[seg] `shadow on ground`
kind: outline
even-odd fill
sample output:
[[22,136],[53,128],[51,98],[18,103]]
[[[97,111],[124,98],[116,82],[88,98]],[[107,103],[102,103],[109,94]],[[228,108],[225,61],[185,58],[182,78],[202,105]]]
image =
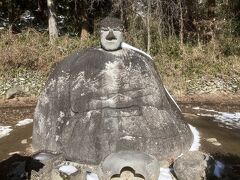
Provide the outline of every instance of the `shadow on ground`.
[[32,170],[38,171],[45,165],[38,160],[31,158],[33,157],[27,156],[22,156],[18,154],[14,154],[9,158],[1,162],[0,163],[0,179],[3,180],[18,180],[31,179],[31,174]]
[[215,158],[215,160],[222,162],[225,166],[223,173],[221,178],[214,178],[214,180],[216,179],[231,180],[239,180],[240,178],[240,156],[228,153],[229,154],[216,153],[211,155]]

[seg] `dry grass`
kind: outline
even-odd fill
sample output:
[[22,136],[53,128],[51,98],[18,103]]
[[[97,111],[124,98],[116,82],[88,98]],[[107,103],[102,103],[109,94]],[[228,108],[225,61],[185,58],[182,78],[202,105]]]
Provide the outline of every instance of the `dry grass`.
[[48,34],[40,33],[33,29],[29,29],[22,33],[16,34],[12,34],[7,31],[0,33],[0,72],[1,76],[14,74],[17,71],[25,70],[40,71],[47,75],[53,65],[57,62],[78,49],[86,47],[92,46],[98,42],[94,39],[88,40],[90,41],[81,42],[79,38],[77,37],[72,38],[68,36],[61,37],[56,41],[54,45],[49,43]]
[[[229,80],[236,77],[240,87],[240,57],[237,53],[232,53],[229,55],[224,54],[224,49],[223,45],[218,42],[211,42],[208,44],[201,44],[197,46],[188,45],[186,44],[182,47],[177,48],[175,42],[173,45],[169,44],[166,46],[173,46],[171,47],[175,52],[169,51],[169,47],[166,47],[166,50],[163,49],[163,53],[160,53],[155,56],[155,62],[162,76],[165,85],[170,89],[174,89],[174,94],[180,96],[186,91],[188,84],[190,80],[198,79],[202,77],[218,77],[225,80]],[[237,45],[233,44],[234,48],[238,45],[240,50],[239,42]]]
[[[174,94],[179,95],[184,94],[187,87],[187,81],[200,78],[203,76],[207,76],[218,77],[227,79],[228,78],[237,77],[239,80],[240,74],[240,40],[232,39],[224,39],[221,41],[213,41],[207,44],[200,44],[196,46],[186,44],[182,47],[179,47],[178,41],[173,39],[172,41],[162,42],[158,45],[153,46],[155,62],[165,84],[170,89],[174,89]],[[15,76],[13,75],[20,71],[25,70],[37,71],[46,75],[47,75],[55,63],[78,49],[85,47],[96,46],[98,42],[97,38],[93,38],[88,41],[83,42],[77,37],[61,36],[54,45],[50,44],[47,33],[39,33],[32,29],[29,29],[21,34],[11,34],[7,31],[0,32],[0,76]],[[132,42],[129,44],[136,44],[138,43],[130,41]]]

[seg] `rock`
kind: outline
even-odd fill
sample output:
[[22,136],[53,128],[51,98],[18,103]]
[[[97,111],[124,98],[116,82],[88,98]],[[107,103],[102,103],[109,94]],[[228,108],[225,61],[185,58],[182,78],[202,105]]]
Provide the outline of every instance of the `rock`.
[[86,174],[85,175],[82,171],[81,173],[80,165],[78,163],[70,162],[63,162],[60,164],[52,170],[51,175],[51,179],[54,180],[66,180],[64,179],[73,180],[85,180]]
[[209,138],[207,139],[206,140],[216,146],[221,146],[221,142],[220,144],[216,138]]
[[99,175],[100,179],[113,179],[111,180],[127,179],[131,180],[133,179],[137,180],[138,178],[139,180],[148,179],[157,180],[159,176],[160,166],[158,160],[154,157],[140,152],[126,151],[119,151],[121,152],[114,153],[109,155],[101,164],[99,168]]
[[76,53],[58,64],[55,70],[50,76],[36,106],[34,118],[33,139],[33,148],[36,150],[44,149],[63,153],[67,159],[78,162],[97,165],[106,157],[110,154],[120,151],[138,151],[155,156],[159,160],[177,157],[182,153],[188,151],[192,143],[192,134],[179,109],[166,92],[153,63],[153,61],[141,53],[128,49],[123,49],[112,52],[107,52],[101,49],[93,48],[89,48]]
[[179,180],[204,180],[208,179],[213,176],[214,172],[215,162],[213,158],[207,154],[199,151],[190,151],[184,154],[174,161],[174,166],[173,164],[174,171],[178,179]]
[[19,94],[24,93],[24,91],[22,87],[15,87],[8,89],[6,93],[6,99],[10,99],[15,97],[17,95],[21,95]]
[[65,160],[64,159],[62,155],[54,152],[44,151],[43,151],[35,153],[32,157],[34,157],[32,158],[39,161],[45,166],[38,171],[33,171],[31,175],[31,179],[34,180],[51,180],[52,170],[54,169],[55,165],[60,163]]
[[27,139],[23,139],[21,142],[21,144],[27,144]]
[[62,154],[59,154],[55,152],[45,151],[41,151],[43,152],[38,152],[33,155],[34,160],[38,160],[45,166],[38,171],[33,171],[31,175],[31,179],[34,180],[66,180],[64,179],[73,180],[86,180],[86,177],[89,172],[95,172],[97,168],[96,166],[87,166],[83,164],[80,164],[75,162],[67,161],[64,159]]

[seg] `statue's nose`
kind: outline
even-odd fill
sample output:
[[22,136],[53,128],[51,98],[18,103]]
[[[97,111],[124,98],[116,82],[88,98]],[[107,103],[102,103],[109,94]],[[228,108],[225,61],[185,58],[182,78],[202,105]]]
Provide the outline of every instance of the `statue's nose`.
[[112,40],[116,39],[116,38],[112,30],[111,29],[106,37],[107,40]]

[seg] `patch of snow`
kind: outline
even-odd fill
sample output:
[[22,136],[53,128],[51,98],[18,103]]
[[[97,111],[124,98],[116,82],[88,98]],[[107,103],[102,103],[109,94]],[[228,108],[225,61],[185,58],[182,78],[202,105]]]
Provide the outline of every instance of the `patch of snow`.
[[0,126],[0,138],[7,136],[8,136],[13,129],[12,130],[11,126]]
[[225,127],[230,129],[235,128],[240,128],[240,113],[238,112],[234,113],[222,112],[218,112],[214,114],[203,113],[199,113],[196,115],[201,116],[207,117],[211,117],[215,118],[212,120],[215,122],[219,122],[227,126]]
[[216,160],[215,162],[214,175],[219,178],[221,178],[223,171],[225,167],[225,165],[221,162]]
[[42,152],[38,154],[33,157],[34,159],[39,160],[41,161],[46,160],[50,158],[50,155],[47,153]]
[[9,155],[11,156],[15,154],[20,154],[20,151],[16,151],[14,152],[10,152]]
[[200,146],[200,136],[198,130],[194,127],[192,125],[188,124],[190,128],[191,132],[192,131],[194,138],[193,143],[190,149],[188,150],[191,151],[198,151]]
[[15,125],[18,126],[23,126],[29,124],[33,122],[33,119],[25,119],[20,121]]
[[223,112],[218,112],[218,114],[215,114],[214,117],[217,122],[220,122],[225,124],[231,127],[236,128],[240,128],[240,112],[233,113]]
[[196,115],[200,116],[209,117],[214,117],[214,115],[212,114],[199,113]]
[[211,112],[218,112],[212,109],[209,109],[197,107],[193,107],[192,109],[197,110],[201,110]]
[[97,175],[97,174],[91,172],[87,172],[86,179],[89,180],[99,180],[98,176]]
[[194,107],[191,109],[198,110],[201,108],[199,107]]
[[[236,128],[240,129],[240,112],[230,113],[232,112],[219,112],[211,109],[207,109],[199,107],[193,107],[192,109],[201,111],[203,112],[196,114],[199,116],[211,117],[215,118],[213,120],[214,122],[218,122],[224,124],[226,128],[233,129],[231,128]],[[204,111],[206,112],[210,112],[208,113],[204,113]],[[220,127],[220,124],[219,125]]]
[[153,58],[148,54],[141,50],[128,44],[124,42],[122,42],[121,45],[122,48],[125,49],[123,48],[127,49],[131,49],[141,53],[142,54],[143,54],[150,58],[151,59]]
[[173,180],[172,173],[171,175],[171,170],[168,168],[160,168],[160,175],[158,179],[159,180]]
[[64,165],[60,167],[59,170],[60,171],[68,175],[70,175],[78,171],[79,170],[75,167],[71,165]]

